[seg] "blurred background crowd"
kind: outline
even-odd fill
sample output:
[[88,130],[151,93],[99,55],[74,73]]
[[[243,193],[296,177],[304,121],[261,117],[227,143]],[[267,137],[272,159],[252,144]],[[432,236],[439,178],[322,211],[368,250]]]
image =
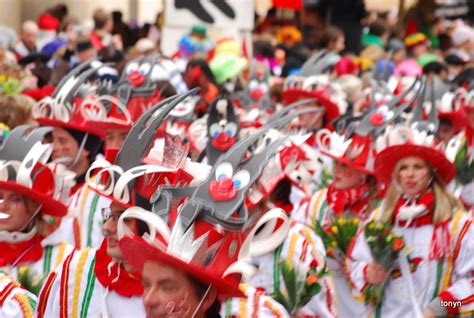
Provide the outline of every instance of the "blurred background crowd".
[[[180,74],[169,74],[165,80],[171,81],[170,89],[180,93],[189,88],[198,86],[202,88],[200,95],[209,103],[221,92],[227,90],[239,90],[235,86],[245,86],[246,71],[252,58],[267,63],[271,70],[270,95],[273,102],[280,102],[284,77],[301,72],[301,67],[307,59],[321,49],[335,53],[324,67],[332,76],[352,85],[350,100],[359,100],[357,95],[369,82],[370,74],[388,63],[390,74],[412,76],[437,74],[442,80],[461,83],[472,76],[472,64],[474,56],[474,31],[472,27],[472,2],[461,0],[461,6],[448,10],[434,0],[418,0],[408,4],[404,1],[397,2],[387,11],[370,11],[363,0],[325,1],[295,1],[275,0],[249,2],[254,13],[253,28],[250,32],[226,34],[226,30],[209,28],[204,24],[193,24],[181,38],[167,38],[163,44],[166,3],[153,21],[140,25],[134,17],[126,21],[122,12],[100,9],[100,1],[90,17],[79,17],[65,4],[55,4],[32,20],[23,21],[18,29],[7,26],[0,27],[0,121],[10,129],[24,123],[32,121],[30,111],[34,101],[50,95],[62,77],[82,62],[95,57],[104,62],[112,62],[117,71],[115,81],[128,61],[137,57],[161,52],[173,59]],[[238,81],[229,83],[229,79],[238,77]]]

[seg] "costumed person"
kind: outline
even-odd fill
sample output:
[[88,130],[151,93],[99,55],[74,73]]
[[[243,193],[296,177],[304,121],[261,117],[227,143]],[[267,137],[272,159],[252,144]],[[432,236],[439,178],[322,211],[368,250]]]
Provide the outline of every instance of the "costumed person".
[[30,276],[31,288],[39,290],[44,278],[59,265],[75,248],[63,241],[64,234],[59,227],[62,218],[67,214],[67,203],[70,189],[74,184],[74,173],[68,170],[62,165],[53,161],[49,162],[52,151],[52,144],[42,144],[43,139],[52,130],[46,127],[20,126],[10,132],[0,148],[1,175],[0,188],[0,265],[9,276],[18,281],[24,280],[26,276]]
[[[158,86],[154,77],[156,71],[155,66],[157,55],[133,60],[127,63],[119,80],[113,83],[106,79],[107,66],[103,66],[97,71],[104,79],[103,83],[97,88],[97,92],[83,99],[79,106],[89,126],[93,126],[100,134],[104,140],[104,152],[119,150],[132,126],[140,117],[147,110],[161,98]],[[84,183],[71,198],[68,216],[74,218],[76,241],[81,244],[76,247],[81,248],[91,247],[98,248],[103,240],[101,210],[110,206],[110,199],[90,189],[87,183]]]
[[[131,206],[138,206],[149,208],[149,198],[159,185],[165,184],[165,179],[177,176],[182,170],[175,167],[169,168],[173,163],[175,152],[161,154],[161,165],[148,164],[144,159],[154,139],[157,129],[171,109],[187,95],[168,99],[152,107],[140,119],[130,132],[125,142],[113,161],[113,154],[109,153],[110,161],[101,159],[95,162],[88,173],[87,180],[90,188],[111,200],[111,207],[103,208],[102,213],[104,222],[102,228],[105,237],[99,249],[86,248],[70,255],[57,270],[48,277],[39,298],[38,309],[38,317],[68,317],[81,314],[83,316],[108,316],[119,317],[146,316],[142,303],[143,285],[125,260],[124,256],[118,248],[117,223],[121,213]],[[183,171],[182,181],[188,175]],[[99,171],[92,177],[94,170]]]
[[[191,60],[187,65],[183,77],[185,83],[189,89],[200,87],[200,91],[198,93],[207,103],[211,103],[219,94],[219,90],[217,84],[216,84],[214,75],[211,70],[208,64],[205,60],[197,59],[195,60]],[[207,108],[203,110],[206,112]]]
[[250,126],[258,128],[262,121],[263,123],[265,118],[275,111],[275,105],[272,105],[269,92],[270,88],[270,83],[271,73],[268,64],[264,62],[258,62],[254,60],[251,65],[249,77],[248,78],[247,87],[243,90],[234,94],[233,98],[239,111],[238,114],[242,127]]
[[[294,219],[318,231],[330,231],[335,221],[340,217],[357,220],[357,224],[361,224],[369,218],[373,210],[378,204],[379,189],[374,174],[373,164],[375,156],[375,147],[374,142],[380,129],[391,123],[407,109],[412,102],[406,103],[394,109],[395,105],[400,101],[400,97],[392,99],[387,105],[377,108],[374,102],[365,116],[359,117],[343,116],[340,120],[335,121],[336,131],[322,130],[317,133],[318,148],[321,152],[334,160],[333,179],[329,186],[316,192],[307,199],[302,200],[292,213]],[[329,253],[328,266],[334,279],[337,298],[337,308],[340,316],[358,316],[365,311],[363,304],[357,302],[352,295],[349,285],[345,268],[345,256],[330,254],[334,246],[325,246]],[[347,245],[338,249],[348,249]]]
[[13,280],[7,275],[0,270],[0,317],[25,318],[32,318],[36,307],[37,299],[36,295],[23,288],[17,282]]
[[[452,102],[454,106],[462,111],[467,122],[464,129],[458,134],[452,138],[446,148],[446,153],[450,160],[454,161],[457,170],[455,184],[455,196],[461,199],[467,209],[472,209],[474,206],[474,123],[474,91],[472,87],[467,90],[463,88],[459,88],[455,93]],[[462,116],[458,116],[455,121],[461,120]]]
[[38,25],[34,21],[28,20],[23,22],[21,27],[20,38],[19,42],[14,47],[15,54],[18,60],[38,51],[37,44],[39,30]]
[[76,173],[76,184],[71,193],[72,196],[84,183],[86,173],[100,149],[101,144],[102,130],[95,125],[91,125],[90,121],[85,114],[89,111],[80,106],[82,99],[93,93],[91,86],[86,81],[95,75],[97,71],[103,64],[98,61],[87,61],[76,68],[61,80],[54,92],[52,97],[46,97],[34,105],[32,112],[35,120],[43,126],[53,126],[52,137],[53,150],[52,157],[53,160],[60,160],[64,162],[68,169]]
[[460,202],[447,190],[446,186],[454,177],[456,172],[455,167],[447,158],[435,135],[438,125],[435,107],[428,113],[427,120],[423,120],[422,102],[417,105],[410,123],[402,122],[388,129],[386,133],[377,140],[377,154],[374,165],[377,177],[388,187],[382,206],[373,213],[373,220],[389,226],[388,231],[399,237],[397,250],[407,246],[396,256],[392,267],[387,259],[383,260],[373,252],[375,248],[366,235],[371,228],[362,230],[354,240],[352,248],[347,252],[351,284],[355,292],[370,302],[375,295],[366,288],[381,283],[383,296],[377,304],[368,306],[366,314],[374,314],[378,317],[424,317],[442,316],[472,313],[474,309],[473,295],[474,291],[472,283],[474,264],[472,256],[474,231],[471,215],[462,211]]
[[[283,93],[283,102],[286,108],[291,104],[306,99],[313,100],[312,104],[305,105],[305,107],[319,107],[322,111],[315,114],[310,113],[299,116],[297,122],[294,126],[301,129],[310,136],[305,140],[310,147],[317,147],[316,136],[318,131],[324,128],[334,130],[332,123],[335,119],[346,112],[347,106],[346,95],[340,86],[330,83],[328,75],[321,72],[331,55],[323,52],[320,56],[314,59],[304,67],[305,74],[318,74],[308,77],[296,76],[290,76],[285,79]],[[329,172],[331,168],[331,161],[323,159],[323,168],[316,172],[309,188],[312,192],[324,188],[330,183],[331,175]],[[294,194],[299,200],[311,194]],[[298,203],[298,200],[292,203]]]
[[[288,231],[288,219],[282,210],[276,209],[262,215],[251,215],[246,212],[244,200],[249,187],[256,179],[269,158],[283,142],[284,137],[272,142],[260,152],[251,154],[247,160],[243,159],[248,147],[264,136],[269,128],[262,128],[254,134],[239,142],[218,159],[206,179],[192,187],[161,187],[153,196],[151,201],[153,213],[135,208],[128,209],[121,217],[119,223],[119,245],[128,262],[140,273],[145,287],[144,302],[148,317],[289,317],[284,308],[262,292],[245,285],[240,285],[240,275],[252,274],[255,270],[250,263],[250,257],[269,252],[281,243]],[[124,226],[134,220],[145,225],[145,234],[131,231]],[[177,199],[185,199],[176,210],[170,206],[171,201]]]
[[[259,290],[263,290],[277,301],[281,303],[291,315],[299,317],[334,317],[338,316],[335,299],[335,295],[333,279],[327,274],[325,258],[326,254],[322,241],[315,233],[313,229],[290,218],[290,229],[284,240],[276,249],[264,254],[252,258],[252,263],[257,267],[257,271],[246,279],[247,283]],[[282,208],[289,217],[292,209],[290,198],[292,186],[303,187],[306,179],[311,178],[311,170],[320,169],[319,154],[306,144],[304,136],[292,136],[277,153],[273,158],[268,161],[260,176],[250,189],[246,199],[246,204],[251,215],[260,215],[269,210],[276,208]],[[265,141],[279,138],[282,134],[275,130],[271,136],[266,137]],[[290,118],[295,116],[296,111],[291,113]],[[282,116],[281,120],[290,121]]]
[[443,94],[439,101],[436,102],[436,106],[438,110],[439,125],[437,133],[441,138],[445,145],[448,145],[451,139],[457,135],[466,128],[467,124],[467,119],[465,114],[461,108],[461,103],[456,101],[454,92],[448,91],[444,92],[440,91],[442,92],[437,92]]

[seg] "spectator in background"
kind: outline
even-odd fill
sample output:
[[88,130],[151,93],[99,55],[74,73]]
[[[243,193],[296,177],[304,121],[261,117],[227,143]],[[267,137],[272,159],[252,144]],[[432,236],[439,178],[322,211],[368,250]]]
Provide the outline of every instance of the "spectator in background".
[[434,48],[439,48],[439,41],[438,37],[434,34],[433,29],[437,22],[434,12],[436,4],[436,0],[417,0],[409,10],[406,16],[406,27],[404,37],[409,36],[413,34],[420,33],[424,34],[429,40]]
[[406,52],[404,44],[402,41],[396,38],[391,38],[388,42],[386,49],[387,52],[392,52],[392,55],[391,60],[397,65],[401,62],[406,58]]
[[457,21],[454,29],[451,35],[452,43],[454,46],[456,51],[463,55],[469,56],[470,59],[474,59],[474,29],[460,21]]
[[327,17],[330,24],[339,27],[345,35],[345,50],[359,55],[361,49],[362,25],[362,21],[367,15],[364,0],[340,0],[336,1],[332,0],[320,0],[320,7]]
[[75,51],[76,51],[76,56],[79,62],[80,63],[81,63],[90,59],[96,56],[97,52],[93,43],[89,38],[85,37],[81,37],[77,39]]
[[199,59],[189,61],[184,74],[183,78],[188,88],[191,89],[197,87],[201,87],[201,90],[197,93],[204,98],[209,104],[218,96],[219,90],[216,84],[214,76],[208,64],[205,60]]
[[345,46],[345,36],[344,32],[340,28],[332,26],[328,26],[330,27],[327,27],[324,33],[321,44],[327,51],[332,52],[339,54],[344,50]]
[[34,124],[31,111],[33,105],[35,101],[31,98],[23,95],[18,94],[16,95],[6,96],[0,95],[0,123],[2,123],[9,127],[11,131],[16,127],[21,125],[30,124]]
[[430,78],[434,76],[435,75],[439,76],[439,78],[443,80],[447,80],[448,72],[447,67],[443,64],[442,63],[437,61],[427,63],[424,67],[423,65],[423,74]]
[[94,28],[90,35],[90,40],[93,46],[97,51],[111,44],[112,42],[112,36],[111,34],[113,26],[112,16],[103,9],[96,9],[93,14]]
[[38,24],[39,30],[38,39],[37,43],[38,49],[41,49],[45,44],[50,42],[56,38],[57,34],[60,24],[60,20],[53,16],[48,11],[40,15],[38,19]]
[[59,20],[62,25],[65,21],[65,19],[68,15],[68,8],[65,4],[59,3],[50,10],[49,11],[51,15],[52,16]]
[[123,20],[123,15],[121,11],[113,11],[112,14],[113,27],[112,28],[112,35],[119,35],[123,43],[123,47],[125,50],[133,46],[138,40],[139,33],[138,30],[130,28]]
[[422,33],[415,33],[405,38],[404,42],[407,49],[408,55],[416,59],[425,54],[428,53],[430,44],[427,37]]
[[15,46],[14,50],[18,60],[32,53],[37,51],[37,42],[39,33],[39,29],[37,24],[34,21],[28,20],[22,23],[19,42]]
[[464,60],[456,54],[449,54],[444,59],[447,66],[447,73],[448,71],[447,79],[451,81],[452,80],[461,73],[467,61]]
[[9,27],[2,25],[0,25],[0,49],[7,49],[9,50],[13,48],[16,43],[18,37],[16,31],[13,29]]
[[372,22],[368,28],[368,32],[363,35],[362,40],[362,46],[371,45],[376,45],[381,47],[385,46],[389,38],[390,34],[390,30],[388,25],[385,20],[379,18]]

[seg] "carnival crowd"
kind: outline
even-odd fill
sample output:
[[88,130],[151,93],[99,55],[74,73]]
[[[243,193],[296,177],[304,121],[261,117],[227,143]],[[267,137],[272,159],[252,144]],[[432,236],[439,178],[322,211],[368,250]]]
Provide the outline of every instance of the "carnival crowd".
[[470,19],[448,19],[434,15],[434,1],[418,0],[403,16],[395,12],[367,12],[363,1],[320,1],[318,8],[298,8],[299,1],[273,1],[274,8],[257,6],[251,43],[221,32],[217,37],[208,25],[196,24],[176,43],[176,52],[168,57],[160,52],[163,29],[163,12],[150,24],[126,23],[120,11],[95,10],[90,24],[80,24],[66,5],[55,5],[36,19],[23,22],[19,31],[0,25],[0,317],[425,317],[470,316],[474,314],[474,33]]

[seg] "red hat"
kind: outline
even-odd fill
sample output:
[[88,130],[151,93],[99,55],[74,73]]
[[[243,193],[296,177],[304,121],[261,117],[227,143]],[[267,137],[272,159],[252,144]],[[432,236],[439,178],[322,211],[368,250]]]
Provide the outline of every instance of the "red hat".
[[[158,98],[152,97],[143,102],[141,97],[131,97],[126,106],[121,104],[117,98],[107,95],[103,95],[99,96],[92,96],[82,101],[79,107],[81,108],[81,113],[84,114],[87,119],[88,125],[92,126],[104,139],[108,129],[119,129],[129,131],[132,127],[133,123],[137,121],[143,113],[149,109],[154,104],[155,104],[161,100]],[[104,102],[110,103],[110,107],[105,106]]]
[[320,154],[312,147],[305,142],[311,134],[300,136],[295,136],[291,138],[267,164],[247,197],[246,204],[249,209],[259,204],[271,194],[281,180],[288,179],[292,184],[306,192],[310,192],[308,186],[312,181],[314,172],[321,170],[321,163]]
[[456,134],[466,127],[467,123],[467,119],[462,109],[462,102],[467,99],[461,97],[463,93],[459,92],[457,94],[447,91],[443,96],[440,102],[441,103],[437,103],[438,112],[438,116],[440,120],[444,119],[447,120],[453,124]]
[[303,99],[316,99],[318,103],[325,108],[325,113],[324,115],[327,120],[329,128],[331,126],[331,122],[337,118],[342,113],[344,113],[347,107],[347,102],[345,102],[345,96],[341,95],[342,91],[338,86],[332,85],[329,83],[327,77],[323,75],[317,75],[306,78],[299,76],[291,76],[286,79],[284,85],[282,97],[284,105],[288,105]]
[[[196,220],[188,229],[184,229],[178,217],[169,226],[161,217],[137,207],[133,207],[123,212],[118,226],[119,246],[128,264],[141,273],[146,261],[157,261],[174,267],[184,272],[203,283],[211,285],[216,289],[221,297],[245,297],[239,287],[241,275],[252,275],[256,269],[249,262],[252,256],[265,254],[274,249],[279,245],[288,233],[289,225],[288,219],[282,209],[274,209],[263,215],[250,230],[235,230],[231,231],[201,219]],[[147,224],[149,233],[141,237],[134,234],[124,226],[124,219],[135,218]],[[260,230],[259,235],[256,230]]]
[[103,131],[99,125],[93,125],[92,121],[89,120],[84,109],[80,107],[81,100],[79,98],[75,98],[71,111],[63,104],[63,105],[56,103],[53,98],[46,97],[34,105],[32,111],[34,119],[42,126],[48,126],[64,128],[76,130],[85,133],[96,135],[102,139],[104,138]]
[[455,94],[453,101],[456,105],[455,107],[457,108],[466,109],[474,109],[474,91],[472,88],[469,90],[464,89],[466,88],[460,87]]
[[401,159],[412,156],[421,158],[425,160],[443,180],[447,184],[455,177],[456,169],[454,165],[446,156],[444,152],[443,145],[437,142],[435,136],[407,127],[396,127],[382,138],[377,141],[377,147],[379,152],[375,159],[375,173],[380,180],[387,184],[391,182],[394,169],[396,165]]
[[343,164],[371,175],[375,174],[372,167],[375,156],[375,150],[372,146],[372,140],[370,136],[362,136],[354,134],[348,139],[343,135],[340,135],[336,132],[332,132],[326,129],[318,131],[316,138],[320,152]]
[[83,98],[78,96],[79,92],[90,90],[90,86],[86,81],[102,66],[102,62],[92,60],[83,63],[67,74],[58,85],[52,96],[43,98],[33,106],[32,113],[35,120],[42,125],[72,129],[85,133],[102,136],[102,129],[97,125],[93,125],[89,118],[94,117],[90,114],[98,111],[98,109],[92,105],[85,105],[88,107],[81,107]]
[[195,91],[176,97],[168,98],[149,109],[137,122],[130,131],[120,150],[110,149],[106,154],[106,159],[96,160],[89,169],[86,175],[86,181],[91,189],[109,198],[115,203],[125,207],[129,207],[135,204],[136,194],[148,200],[160,185],[181,183],[187,184],[193,179],[199,177],[199,173],[206,170],[201,165],[198,169],[186,159],[189,149],[189,144],[184,144],[179,137],[167,135],[165,141],[165,146],[163,150],[153,149],[148,151],[155,138],[157,129],[168,114],[176,105]]
[[68,170],[63,165],[52,162],[48,163],[52,150],[52,144],[42,144],[42,138],[52,130],[45,127],[35,128],[31,126],[20,126],[11,131],[0,149],[0,188],[17,192],[30,198],[38,203],[42,206],[40,213],[46,215],[57,217],[64,217],[67,213],[67,203],[70,191],[74,184],[75,173]]
[[[117,230],[122,252],[126,259],[136,270],[141,271],[146,260],[153,260],[165,263],[176,267],[204,283],[213,285],[222,296],[243,296],[239,289],[240,276],[252,275],[256,270],[250,263],[252,257],[268,253],[278,247],[286,237],[289,227],[288,218],[281,209],[272,210],[262,215],[249,215],[243,204],[248,190],[258,177],[269,159],[286,139],[280,138],[270,143],[260,142],[263,148],[255,151],[248,157],[248,147],[265,138],[269,128],[262,128],[250,136],[240,141],[219,157],[206,179],[191,187],[161,187],[154,195],[151,201],[153,205],[153,214],[144,212],[143,209],[131,208],[122,214]],[[123,221],[129,217],[138,219],[148,225],[148,231],[141,238],[130,232]],[[170,209],[170,203],[178,198],[183,200],[176,213]]]
[[43,30],[52,31],[56,31],[60,25],[60,21],[59,20],[48,13],[43,13],[38,19],[38,27]]

